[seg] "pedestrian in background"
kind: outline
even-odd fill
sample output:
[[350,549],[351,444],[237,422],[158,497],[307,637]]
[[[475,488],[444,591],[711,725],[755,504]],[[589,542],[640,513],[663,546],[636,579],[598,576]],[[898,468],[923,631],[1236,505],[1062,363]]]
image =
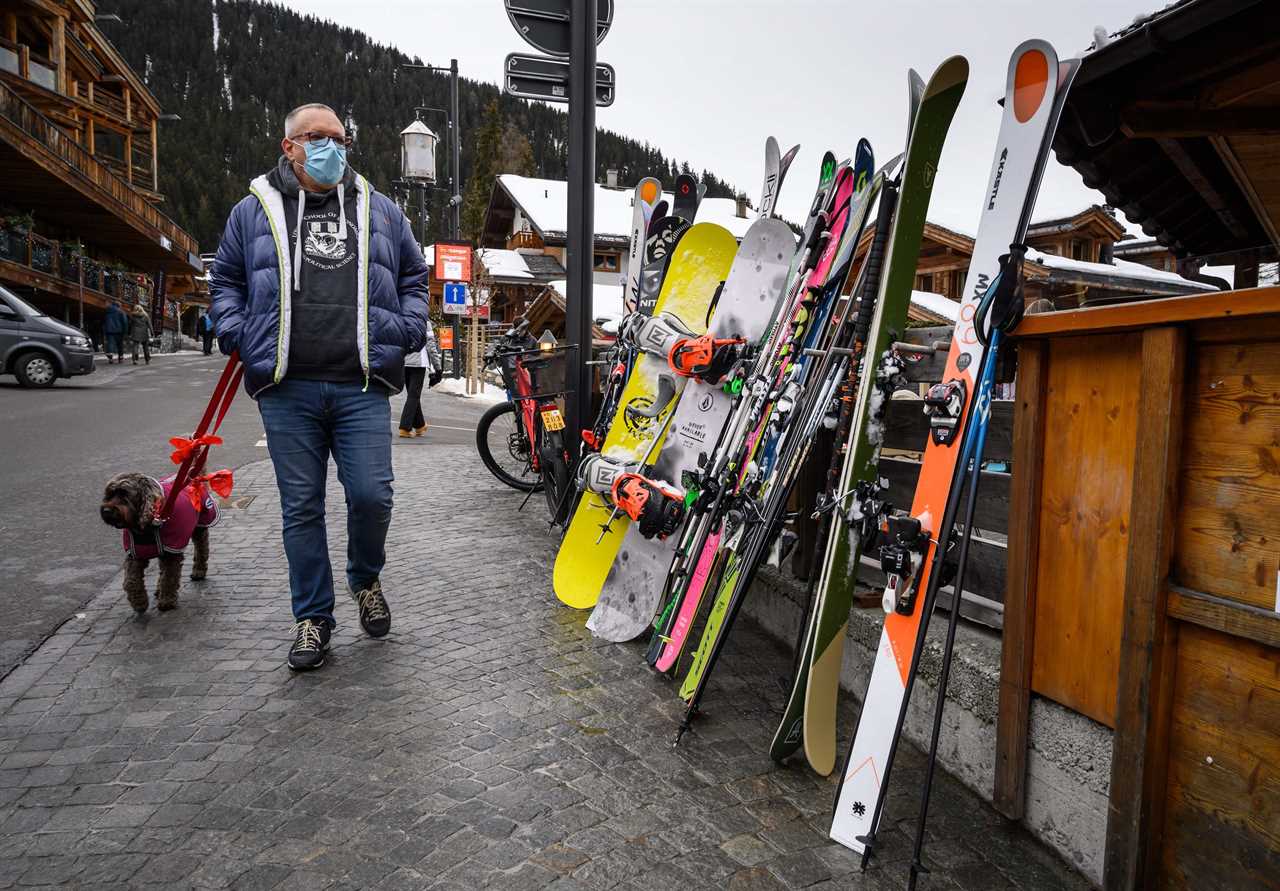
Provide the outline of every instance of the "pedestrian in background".
[[432,327],[428,324],[426,345],[419,352],[406,354],[405,361],[405,386],[406,398],[399,424],[399,436],[403,438],[426,435],[427,427],[421,405],[421,396],[424,384],[429,379],[429,386],[435,386],[441,380],[442,360]]
[[129,319],[129,335],[132,342],[132,362],[136,365],[139,353],[139,346],[142,347],[146,365],[150,363],[150,341],[153,335],[153,331],[148,311],[139,303],[134,309]]
[[[124,338],[130,327],[128,317],[121,309],[117,301],[113,300],[107,309],[102,328],[103,332],[104,346],[109,364],[123,363]],[[113,352],[117,358],[112,358]]]
[[213,343],[214,339],[214,327],[213,322],[208,312],[203,312],[200,317],[198,323],[198,330],[202,339],[202,344],[203,354],[207,356],[212,354]]
[[364,631],[376,639],[388,634],[392,620],[379,577],[387,558],[385,547],[393,506],[390,395],[404,387],[404,356],[422,349],[428,325],[427,266],[404,213],[347,164],[350,141],[341,120],[329,106],[310,102],[286,115],[280,158],[270,171],[252,181],[249,194],[232,210],[211,273],[212,315],[221,352],[242,357],[246,392],[257,401],[279,489],[294,623],[287,665],[295,671],[321,667],[335,623],[335,596],[325,522],[325,491],[330,454],[335,459],[348,506],[346,579]]

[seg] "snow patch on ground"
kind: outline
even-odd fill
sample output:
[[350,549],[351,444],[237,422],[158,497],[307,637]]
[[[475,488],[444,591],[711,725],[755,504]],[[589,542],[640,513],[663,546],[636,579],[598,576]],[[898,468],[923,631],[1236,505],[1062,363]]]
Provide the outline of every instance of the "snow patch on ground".
[[445,378],[436,387],[432,388],[432,392],[439,393],[476,400],[480,402],[497,403],[508,401],[505,392],[502,388],[488,384],[484,386],[483,392],[471,394],[466,393],[466,378]]

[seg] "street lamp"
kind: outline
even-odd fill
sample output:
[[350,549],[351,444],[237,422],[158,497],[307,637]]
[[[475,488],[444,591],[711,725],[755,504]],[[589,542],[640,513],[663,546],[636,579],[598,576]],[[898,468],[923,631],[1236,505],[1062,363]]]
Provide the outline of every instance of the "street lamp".
[[[460,157],[459,69],[457,59],[451,59],[448,68],[437,66],[402,63],[400,68],[408,70],[423,70],[450,74],[450,103],[448,111],[441,109],[416,108],[415,113],[426,111],[444,112],[446,116],[450,158],[448,188],[451,217],[451,237],[453,241],[461,241],[461,217],[462,191]],[[453,321],[454,345],[453,377],[460,378],[461,340],[460,326],[456,317]],[[426,241],[425,185],[423,185],[423,243]],[[404,157],[402,153],[402,176],[404,171]]]
[[419,119],[415,121],[401,131],[401,177],[408,181],[421,180],[433,185],[436,181],[436,150],[439,139],[437,135]]

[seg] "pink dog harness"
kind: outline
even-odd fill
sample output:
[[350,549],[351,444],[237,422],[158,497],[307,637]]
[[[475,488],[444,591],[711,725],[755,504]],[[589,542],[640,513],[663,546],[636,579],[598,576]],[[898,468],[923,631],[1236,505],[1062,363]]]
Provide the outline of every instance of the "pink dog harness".
[[[198,511],[187,496],[174,499],[172,512],[166,521],[158,526],[154,525],[135,539],[130,530],[123,530],[123,543],[126,553],[134,559],[145,560],[156,558],[165,553],[180,553],[185,550],[196,528],[206,528],[215,525],[219,518],[217,506],[207,488],[203,492],[203,501]],[[169,496],[174,481],[172,477],[160,482],[165,499]]]

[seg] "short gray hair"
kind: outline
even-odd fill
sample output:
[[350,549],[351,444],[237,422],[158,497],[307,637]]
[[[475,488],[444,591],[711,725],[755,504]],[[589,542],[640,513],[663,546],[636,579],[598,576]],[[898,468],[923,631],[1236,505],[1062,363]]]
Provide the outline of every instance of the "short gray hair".
[[310,110],[324,110],[333,114],[337,117],[336,111],[331,107],[323,103],[314,102],[304,104],[297,107],[290,111],[286,116],[284,122],[284,137],[290,139],[296,119],[301,113]]

